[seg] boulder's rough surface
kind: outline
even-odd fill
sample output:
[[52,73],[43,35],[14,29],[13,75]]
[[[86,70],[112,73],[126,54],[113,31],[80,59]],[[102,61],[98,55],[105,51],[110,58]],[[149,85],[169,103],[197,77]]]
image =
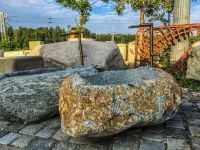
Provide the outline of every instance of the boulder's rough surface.
[[177,112],[180,105],[182,92],[180,87],[171,75],[161,70],[147,67],[143,67],[135,70],[119,71],[105,72],[89,76],[85,76],[73,75],[65,79],[60,90],[59,110],[61,117],[62,130],[69,135],[77,137],[82,136],[88,136],[92,137],[101,136],[106,136],[118,133],[132,127],[139,126],[143,126],[162,123],[171,118]]
[[[116,44],[112,42],[106,42],[86,41],[82,41],[83,52],[84,58],[84,64],[87,65],[92,65],[101,70],[120,70],[125,68],[124,62],[120,52]],[[39,55],[43,57],[45,62],[46,66],[65,66],[70,67],[79,66],[81,63],[80,55],[79,46],[78,42],[74,41],[69,41],[71,42],[62,42],[50,44],[46,44],[38,47],[34,49],[34,50],[30,52],[30,55]]]
[[197,44],[196,42],[194,46],[193,44],[192,51],[192,52],[188,60],[187,65],[187,72],[186,77],[189,79],[199,80],[200,82],[200,42],[197,42]]
[[73,68],[60,71],[55,71],[54,69],[42,71],[45,73],[41,73],[38,69],[35,74],[34,70],[29,72],[28,71],[19,73],[12,74],[8,74],[0,75],[0,111],[4,118],[10,121],[15,121],[22,122],[26,123],[39,121],[39,120],[54,116],[58,114],[59,89],[64,78],[68,76],[76,73],[81,74],[92,74],[98,72],[93,67],[87,66],[89,67],[79,67],[72,69]]

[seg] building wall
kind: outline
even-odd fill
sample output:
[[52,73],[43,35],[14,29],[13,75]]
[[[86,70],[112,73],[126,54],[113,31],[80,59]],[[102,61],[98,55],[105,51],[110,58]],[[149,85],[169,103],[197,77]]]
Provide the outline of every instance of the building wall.
[[16,51],[4,52],[4,57],[10,57],[23,56],[27,56],[28,55],[30,51],[28,50],[25,50],[21,51]]

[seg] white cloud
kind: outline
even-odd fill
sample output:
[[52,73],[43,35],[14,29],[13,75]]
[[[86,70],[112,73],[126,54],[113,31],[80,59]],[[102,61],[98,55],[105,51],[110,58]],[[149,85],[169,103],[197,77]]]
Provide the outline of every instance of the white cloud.
[[[78,12],[73,11],[69,8],[64,8],[63,6],[59,5],[53,0],[0,0],[0,11],[5,11],[11,18],[11,25],[16,27],[21,26],[33,27],[46,26],[56,26],[61,25],[59,26],[66,27],[70,23],[73,27],[75,24],[75,18],[78,19]],[[125,10],[123,16],[118,16],[114,10],[114,4],[112,3],[106,4],[101,1],[95,2],[97,0],[90,0],[90,3],[95,3],[93,7],[93,11],[91,13],[90,20],[85,27],[87,27],[94,32],[101,33],[107,33],[113,31],[120,33],[132,33],[133,30],[128,29],[128,25],[139,24],[139,12],[136,13],[132,11],[130,6]],[[200,2],[193,3],[192,9],[191,20],[192,23],[200,21],[199,16],[200,6]],[[17,20],[26,21],[24,22],[16,22]],[[34,22],[26,22],[28,21],[36,21]],[[47,23],[51,21],[53,23]],[[16,17],[11,17],[12,16],[18,16]],[[53,19],[48,19],[50,17]]]

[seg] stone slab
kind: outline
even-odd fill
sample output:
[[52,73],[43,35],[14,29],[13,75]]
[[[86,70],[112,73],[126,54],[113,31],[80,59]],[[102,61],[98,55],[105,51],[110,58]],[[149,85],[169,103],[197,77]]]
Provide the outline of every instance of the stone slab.
[[36,56],[38,57],[18,57],[0,58],[0,73],[8,73],[17,71],[28,70],[43,68],[44,66],[44,64],[43,59],[44,58]]
[[42,138],[47,138],[45,139],[52,137],[53,135],[56,131],[56,130],[46,127],[42,129],[38,131],[38,132],[34,135]]
[[135,138],[135,136],[122,136],[115,138],[113,144],[113,149],[111,150],[133,150],[138,149],[139,143],[140,143],[139,138]]
[[0,138],[0,144],[2,144],[7,145],[11,143],[15,140],[20,137],[20,134],[16,133],[10,133]]
[[0,138],[8,134],[9,132],[8,131],[0,130]]
[[193,126],[200,127],[200,119],[193,118],[189,118],[187,119],[188,125]]
[[45,126],[42,124],[32,124],[34,125],[29,125],[22,129],[19,133],[23,134],[32,135],[33,135]]
[[27,135],[23,135],[21,136],[12,143],[10,144],[13,146],[21,148],[25,148],[30,142],[34,137],[32,136]]
[[[77,146],[77,145],[67,142],[60,142],[56,144],[52,149],[53,150],[79,150]],[[87,150],[89,150],[88,148]],[[96,148],[95,150],[97,150]]]
[[182,118],[180,114],[176,114],[173,118],[168,121],[182,121]]
[[186,140],[180,139],[167,138],[167,150],[190,150],[190,146]]
[[163,133],[165,131],[165,127],[162,123],[161,125],[157,125],[144,127],[144,131],[147,132],[159,133]]
[[54,118],[53,118],[43,122],[40,124],[43,124],[47,127],[53,129],[59,129],[61,125],[60,120],[60,118],[58,117]]
[[5,145],[0,144],[0,150],[25,150],[23,149],[11,146]]
[[184,113],[187,119],[192,118],[200,119],[200,113],[198,112],[193,112],[187,111],[189,112],[185,111]]
[[50,150],[55,146],[56,142],[55,140],[51,139],[44,139],[38,138],[36,139],[31,141],[27,147],[26,149],[29,150]]
[[200,139],[200,127],[190,126],[189,125],[189,130],[191,134],[191,136],[195,137],[199,137]]
[[162,142],[158,142],[146,140],[142,140],[140,145],[139,150],[165,150],[166,149],[166,145]]
[[185,129],[182,119],[181,121],[175,121],[171,120],[166,122],[166,127],[168,127],[180,129]]
[[109,147],[111,146],[109,145],[111,145],[113,141],[113,137],[111,136],[107,137],[99,137],[101,138],[97,137],[99,138],[95,137],[97,138],[80,137],[71,137],[69,141],[70,143],[78,145],[89,145],[94,146],[98,146],[102,147],[100,146],[106,147],[104,146]]
[[60,129],[59,128],[55,134],[54,134],[52,138],[60,141],[68,141],[70,138],[71,137],[66,134]]
[[194,150],[200,150],[200,138],[193,138],[192,141],[192,146]]
[[163,142],[165,139],[164,140],[164,135],[163,134],[155,133],[147,132],[143,132],[142,137],[143,139],[151,141],[153,141],[157,142],[155,141],[159,142]]
[[173,128],[166,128],[165,135],[166,137],[173,138],[182,139],[186,139],[187,137],[187,135],[186,130]]
[[139,127],[137,128],[132,128],[121,133],[120,135],[126,136],[130,136],[141,137],[142,131],[143,130]]

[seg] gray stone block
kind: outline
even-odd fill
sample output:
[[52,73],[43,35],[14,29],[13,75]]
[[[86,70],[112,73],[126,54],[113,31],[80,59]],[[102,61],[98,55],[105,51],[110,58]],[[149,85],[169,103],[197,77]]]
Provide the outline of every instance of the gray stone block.
[[66,134],[60,129],[59,128],[55,134],[54,134],[52,138],[60,141],[68,141],[70,138],[71,137]]
[[144,127],[144,131],[146,132],[159,133],[163,133],[165,130],[165,128],[163,124],[159,125],[157,125]]
[[193,126],[200,127],[200,119],[192,118],[188,118],[187,121],[189,126]]
[[8,134],[9,132],[8,131],[0,130],[0,138]]
[[187,119],[192,118],[196,119],[194,118],[199,119],[200,119],[200,113],[199,112],[195,112],[185,111],[184,113]]
[[50,150],[55,146],[56,142],[55,140],[51,139],[44,139],[38,138],[36,139],[31,141],[27,147],[26,149],[29,150]]
[[23,149],[11,146],[5,145],[0,144],[0,150],[25,150]]
[[32,135],[33,135],[45,126],[42,124],[32,124],[34,125],[29,125],[22,129],[19,133],[23,134]]
[[11,143],[22,135],[18,134],[19,133],[10,133],[0,138],[0,144],[2,144],[7,145]]
[[150,141],[153,141],[157,142],[155,141],[159,142],[163,142],[165,139],[164,140],[164,135],[163,134],[155,133],[147,132],[143,132],[142,137],[142,138]]
[[0,73],[8,73],[17,71],[28,70],[43,68],[44,66],[43,58],[41,57],[36,56],[34,57],[13,57],[5,58],[7,57],[1,58],[0,59]]
[[166,127],[174,128],[181,129],[185,129],[182,119],[181,121],[175,121],[171,120],[166,122]]
[[167,138],[167,150],[190,150],[190,144],[189,146],[188,141],[181,139],[179,139]]
[[140,146],[139,145],[139,150],[165,150],[166,149],[166,145],[162,142],[158,142],[146,140],[142,140]]
[[200,139],[200,127],[189,126],[189,130],[191,134],[191,136],[195,137],[199,137]]
[[82,67],[72,68],[66,69],[66,70],[35,74],[33,72],[33,75],[29,74],[27,75],[17,74],[17,76],[6,77],[4,76],[0,81],[0,111],[5,119],[10,121],[27,123],[40,121],[45,118],[46,119],[58,115],[58,107],[59,93],[59,89],[65,77],[67,77],[73,74],[80,74],[84,75],[97,73],[97,70],[90,66]]
[[192,146],[194,150],[200,150],[200,138],[193,138],[192,141]]
[[187,135],[186,130],[174,128],[166,128],[165,135],[166,137],[170,138],[185,139],[187,138]]
[[21,136],[12,143],[10,144],[13,146],[21,148],[25,148],[30,142],[34,137],[32,136],[27,135],[23,135]]
[[135,136],[118,136],[120,137],[116,137],[113,142],[113,146],[112,150],[134,150],[138,149],[139,143],[140,143],[139,138],[135,138]]
[[46,127],[42,129],[38,131],[38,132],[34,135],[42,138],[46,138],[47,139],[53,136],[53,135],[56,131],[56,130]]
[[25,126],[23,124],[15,123],[11,123],[7,121],[0,121],[0,130],[3,130],[9,132],[17,132],[23,128]]
[[[60,142],[54,146],[52,150],[81,150],[83,149],[79,149],[79,147],[75,144],[74,144],[67,142]],[[88,148],[87,150],[89,150]]]
[[58,129],[61,127],[60,118],[61,117],[58,117],[54,118],[47,120],[43,122],[40,123],[42,124],[49,128],[57,130]]

